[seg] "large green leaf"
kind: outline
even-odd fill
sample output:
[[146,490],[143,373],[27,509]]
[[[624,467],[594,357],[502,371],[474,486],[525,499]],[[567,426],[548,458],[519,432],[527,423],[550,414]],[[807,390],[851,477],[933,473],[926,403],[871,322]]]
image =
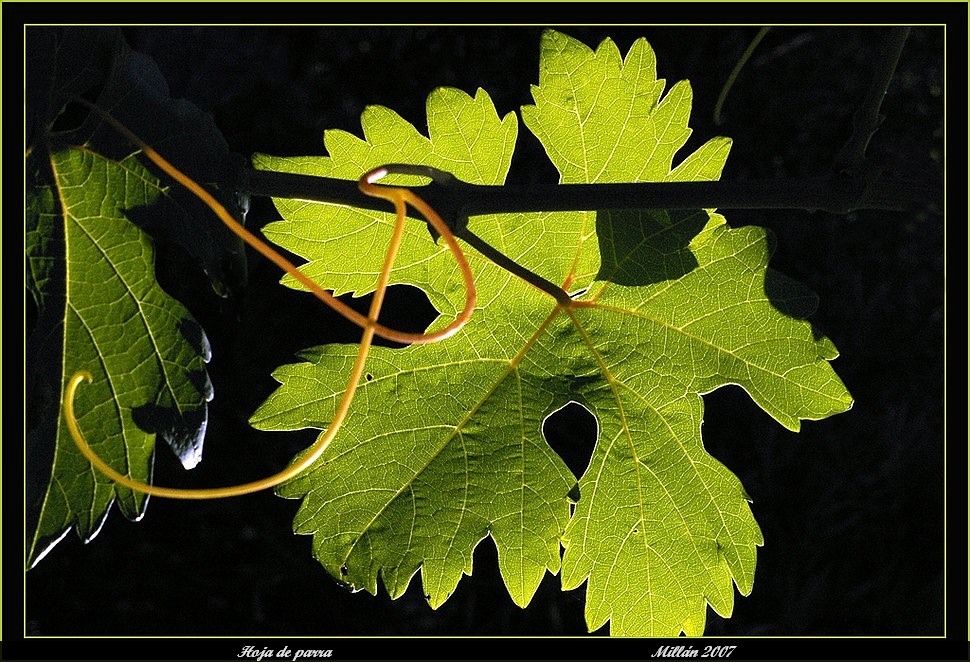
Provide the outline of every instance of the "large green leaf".
[[73,373],[83,369],[93,373],[94,383],[80,387],[77,400],[80,424],[96,452],[116,468],[140,481],[151,481],[155,437],[159,434],[188,469],[199,463],[212,390],[204,366],[209,357],[208,340],[186,309],[162,290],[155,277],[155,243],[146,232],[179,243],[204,265],[214,286],[221,292],[232,288],[245,273],[238,241],[227,239],[225,232],[192,229],[196,203],[167,187],[141,163],[135,148],[97,116],[70,101],[77,96],[89,96],[139,133],[178,155],[187,140],[207,154],[190,169],[223,178],[228,164],[228,150],[212,124],[196,107],[170,100],[162,77],[151,61],[129,50],[117,30],[89,28],[67,29],[29,28],[28,130],[25,283],[36,307],[36,321],[27,340],[28,565],[34,565],[74,526],[85,541],[97,535],[115,499],[126,518],[139,519],[145,512],[148,497],[119,487],[91,467],[73,444],[61,414],[64,386]]
[[[469,220],[475,231],[506,254],[592,305],[557,307],[552,299],[475,254],[471,258],[479,290],[479,309],[460,333],[442,343],[398,349],[375,347],[343,430],[316,466],[278,489],[282,496],[302,499],[294,530],[314,536],[313,553],[334,577],[353,588],[376,592],[378,574],[392,597],[400,596],[420,568],[425,596],[434,608],[443,603],[472,566],[472,551],[487,536],[494,540],[504,581],[514,602],[527,605],[546,571],[561,572],[564,590],[587,584],[587,622],[591,630],[610,620],[613,635],[701,634],[708,604],[725,616],[733,607],[733,581],[744,595],[751,591],[760,534],[739,479],[702,448],[703,393],[737,383],[786,428],[846,410],[853,401],[828,363],[838,353],[805,319],[814,298],[805,289],[767,269],[771,245],[763,228],[732,229],[714,212],[585,212],[486,215]],[[609,39],[595,51],[564,35],[549,30],[542,39],[540,85],[532,90],[536,103],[521,110],[526,124],[538,136],[566,182],[622,182],[718,178],[730,141],[714,138],[672,169],[672,158],[689,136],[690,87],[680,82],[664,98],[647,41],[637,40],[624,62]],[[429,141],[388,109],[368,108],[362,119],[366,140],[331,131],[326,137],[329,159],[256,159],[259,167],[354,178],[371,166],[404,160],[443,168],[472,183],[502,183],[514,143],[513,119],[500,120],[481,90],[472,98],[454,90],[436,90],[428,100]],[[392,217],[330,205],[276,201],[284,219],[268,230],[275,241],[312,261],[313,274],[325,286],[362,295],[372,289]],[[302,363],[281,367],[273,374],[282,384],[253,416],[252,424],[265,429],[327,428],[357,348],[332,345],[304,351]],[[444,325],[460,306],[463,294],[453,261],[415,222],[392,279],[424,288],[441,314],[432,326]],[[572,400],[595,414],[599,433],[589,466],[578,482],[542,437],[544,419]]]

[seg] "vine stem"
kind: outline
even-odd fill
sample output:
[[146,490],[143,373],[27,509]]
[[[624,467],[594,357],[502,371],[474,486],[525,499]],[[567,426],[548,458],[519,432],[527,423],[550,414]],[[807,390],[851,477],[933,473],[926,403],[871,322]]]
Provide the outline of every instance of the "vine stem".
[[[862,209],[893,211],[906,211],[925,203],[932,191],[912,184],[910,178],[881,176],[874,180],[864,174],[836,173],[829,175],[808,178],[732,181],[666,182],[579,184],[522,187],[513,185],[497,186],[474,185],[458,181],[448,186],[428,186],[422,189],[422,197],[444,217],[456,219],[485,214],[551,211],[581,211],[621,209],[792,209],[843,214]],[[383,209],[353,190],[351,181],[317,176],[269,171],[245,170],[240,181],[240,189],[248,194],[346,205],[378,211]]]
[[[830,174],[807,178],[731,181],[548,185],[527,187],[474,185],[454,180],[442,186],[426,187],[423,198],[444,216],[456,223],[471,216],[497,213],[626,209],[785,209],[826,212],[841,215],[860,210],[909,211],[940,198],[942,189],[936,181],[928,182],[922,169],[890,174],[875,168],[868,169],[865,154],[869,141],[879,125],[881,103],[892,80],[910,28],[893,28],[886,33],[880,52],[875,58],[872,79],[865,97],[854,113],[852,135],[836,157]],[[361,196],[350,181],[302,174],[244,169],[239,172],[238,190],[249,194],[347,205],[375,210],[380,209]],[[732,75],[731,81],[768,30],[764,27],[750,45]]]
[[896,27],[886,33],[881,45],[881,53],[874,60],[875,64],[871,81],[864,98],[857,108],[853,116],[853,130],[848,140],[835,159],[836,169],[850,171],[858,170],[864,163],[868,145],[882,120],[880,113],[881,106],[895,73],[901,54],[910,31],[909,27]]

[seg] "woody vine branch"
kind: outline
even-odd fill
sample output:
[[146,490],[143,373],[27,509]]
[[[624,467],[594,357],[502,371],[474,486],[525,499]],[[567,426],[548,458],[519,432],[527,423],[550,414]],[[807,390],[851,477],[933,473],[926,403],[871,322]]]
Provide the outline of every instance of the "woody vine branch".
[[[943,187],[938,173],[927,173],[926,168],[903,159],[893,162],[867,156],[868,143],[881,122],[880,107],[892,80],[910,29],[893,28],[885,32],[875,57],[870,83],[852,118],[852,133],[838,154],[833,156],[833,166],[828,174],[805,178],[734,181],[551,185],[526,187],[514,185],[496,186],[472,185],[453,179],[423,188],[422,195],[457,230],[469,216],[499,213],[547,211],[574,211],[643,208],[668,209],[786,209],[828,212],[841,215],[860,210],[911,211],[940,200]],[[247,169],[240,171],[236,189],[247,194],[350,205],[373,210],[381,210],[375,200],[365,198],[351,181],[315,176]]]

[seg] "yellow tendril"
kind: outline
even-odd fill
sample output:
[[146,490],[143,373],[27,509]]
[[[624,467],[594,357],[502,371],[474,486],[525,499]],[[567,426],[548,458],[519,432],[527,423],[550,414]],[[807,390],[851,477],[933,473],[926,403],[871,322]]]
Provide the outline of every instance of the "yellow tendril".
[[[80,430],[74,408],[75,392],[82,381],[92,382],[92,374],[85,370],[77,371],[68,381],[64,395],[64,414],[69,431],[77,447],[93,466],[117,483],[132,490],[161,497],[187,499],[213,499],[243,495],[274,487],[302,473],[317,461],[337,434],[350,409],[355,392],[363,374],[366,359],[375,335],[400,343],[413,344],[436,342],[453,335],[468,321],[474,309],[476,296],[474,278],[463,252],[450,228],[430,206],[408,189],[374,183],[391,173],[394,166],[384,166],[365,173],[359,180],[359,188],[364,194],[392,201],[396,214],[396,221],[367,317],[361,315],[322,288],[271,247],[243,227],[211,194],[165,159],[126,127],[94,104],[79,99],[140,148],[147,158],[206,204],[227,227],[260,253],[307,287],[319,299],[363,329],[358,352],[345,391],[329,427],[298,461],[278,473],[256,481],[220,488],[189,489],[161,487],[135,480],[113,469],[94,452]],[[423,215],[445,242],[460,267],[466,291],[465,305],[459,316],[444,328],[433,333],[407,333],[385,327],[377,322],[389,281],[391,271],[403,237],[408,203]]]

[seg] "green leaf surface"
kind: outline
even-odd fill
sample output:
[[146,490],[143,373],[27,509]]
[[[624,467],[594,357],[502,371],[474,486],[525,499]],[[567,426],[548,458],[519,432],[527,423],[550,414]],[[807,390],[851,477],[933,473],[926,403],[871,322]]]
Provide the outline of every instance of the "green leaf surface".
[[[156,108],[154,136],[175,136],[172,116],[186,118],[193,113],[182,104],[164,103],[152,87],[159,75],[153,64],[127,50],[116,31],[96,29],[72,31],[37,29],[28,33],[28,55],[36,66],[28,83],[31,142],[26,162],[27,173],[25,282],[38,314],[27,341],[27,468],[27,566],[36,565],[73,526],[86,542],[98,534],[114,501],[128,519],[138,519],[146,512],[147,496],[119,487],[91,467],[72,441],[62,415],[63,394],[68,378],[81,369],[93,373],[93,382],[79,387],[76,405],[80,425],[95,452],[115,468],[137,480],[151,482],[156,437],[160,435],[187,469],[199,463],[212,388],[204,368],[210,352],[205,334],[184,307],[162,290],[155,278],[155,246],[143,227],[156,224],[160,216],[174,225],[185,222],[187,210],[140,160],[136,152],[94,116],[65,109],[72,95],[91,94],[119,115]],[[207,242],[207,234],[198,234],[197,258],[226,266],[237,253],[235,242]]]
[[[665,636],[703,633],[707,603],[724,616],[731,615],[735,584],[743,595],[751,592],[760,533],[741,482],[702,447],[703,393],[735,383],[784,426],[797,431],[801,419],[817,419],[849,409],[853,400],[829,365],[836,348],[804,319],[815,303],[811,292],[767,268],[771,243],[765,229],[731,227],[714,211],[594,211],[490,215],[469,219],[474,231],[521,264],[570,290],[583,304],[565,307],[473,252],[470,259],[479,289],[478,309],[459,333],[442,343],[398,349],[375,347],[342,431],[316,466],[278,489],[282,496],[302,499],[294,531],[313,535],[313,554],[339,582],[375,593],[379,575],[391,596],[400,596],[419,569],[424,593],[433,608],[443,603],[472,569],[472,550],[487,536],[495,541],[502,576],[515,604],[527,606],[546,571],[561,574],[564,590],[586,585],[586,619],[591,631],[610,621],[611,634]],[[609,39],[595,51],[559,32],[546,31],[541,44],[540,83],[522,114],[567,182],[626,182],[718,178],[731,142],[717,137],[673,166],[674,153],[687,141],[691,95],[687,83],[677,84],[663,97],[652,51],[644,39],[634,43],[625,61]],[[474,99],[454,90],[435,90],[428,102],[430,140],[387,109],[368,109],[363,116],[365,140],[327,133],[328,159],[257,159],[258,166],[354,179],[371,166],[404,160],[446,169],[472,184],[503,181],[515,135],[491,108],[481,90]],[[329,205],[277,201],[283,219],[271,229],[274,240],[314,261],[314,274],[325,287],[362,294],[372,288],[389,232],[390,216]],[[305,350],[302,363],[280,367],[273,375],[282,384],[254,415],[251,422],[261,429],[327,428],[342,393],[357,347],[332,345]],[[464,294],[451,258],[415,222],[392,279],[423,288],[441,313],[434,327],[454,316]],[[598,420],[598,435],[589,466],[577,481],[541,434],[544,419],[572,400],[585,406]]]

